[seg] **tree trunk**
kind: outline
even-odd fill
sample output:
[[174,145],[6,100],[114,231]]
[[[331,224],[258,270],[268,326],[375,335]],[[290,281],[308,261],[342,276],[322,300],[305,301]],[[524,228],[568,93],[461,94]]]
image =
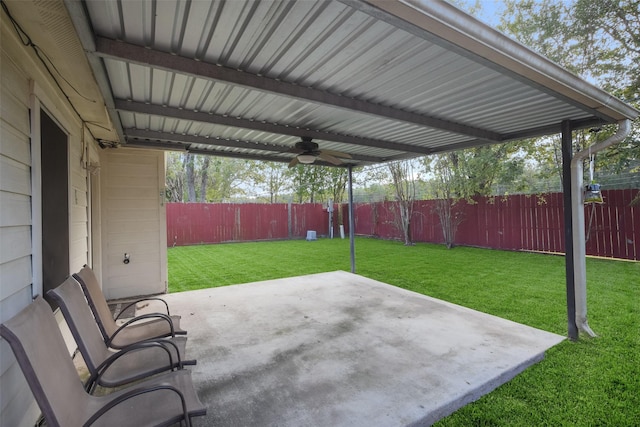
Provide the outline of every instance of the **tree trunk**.
[[202,172],[200,190],[200,202],[205,204],[206,200],[206,195],[208,176],[208,170],[210,162],[210,156],[205,156],[202,167]]
[[441,225],[444,243],[448,249],[454,248],[454,242],[458,224],[459,224],[459,220],[455,216],[455,214],[451,199],[438,199],[436,202],[436,209]]
[[187,185],[188,198],[188,202],[196,202],[195,180],[194,163],[194,154],[187,154],[185,158],[185,166]]
[[393,182],[398,209],[398,214],[394,222],[396,226],[403,234],[405,245],[413,245],[410,233],[410,226],[413,208],[413,202],[415,199],[415,184],[411,164],[407,161],[399,161],[388,164],[388,166]]

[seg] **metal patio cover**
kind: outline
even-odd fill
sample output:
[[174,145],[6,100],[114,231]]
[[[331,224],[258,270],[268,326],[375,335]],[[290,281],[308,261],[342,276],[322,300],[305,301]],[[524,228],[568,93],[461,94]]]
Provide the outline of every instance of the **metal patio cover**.
[[295,154],[286,151],[303,137],[311,137],[321,148],[345,152],[354,157],[344,164],[363,165],[560,132],[562,120],[570,120],[574,129],[637,117],[637,111],[447,3],[433,0],[255,1],[141,1],[68,0],[66,4],[102,92],[115,132],[114,141],[102,140],[103,146],[115,144],[253,159],[289,162]]

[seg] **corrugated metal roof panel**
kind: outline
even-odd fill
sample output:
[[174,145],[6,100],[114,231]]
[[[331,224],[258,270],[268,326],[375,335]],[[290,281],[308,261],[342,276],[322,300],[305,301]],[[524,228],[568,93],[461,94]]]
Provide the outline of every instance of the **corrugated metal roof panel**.
[[[495,135],[512,135],[559,124],[560,120],[605,120],[581,99],[570,99],[554,85],[545,86],[521,70],[509,69],[460,46],[461,40],[442,39],[443,29],[408,22],[388,11],[402,8],[393,1],[379,9],[366,1],[338,2],[283,1],[269,2],[241,1],[182,2],[178,1],[118,1],[84,0],[96,36],[117,40],[236,71],[240,81],[244,75],[262,76],[276,85],[285,82],[300,88],[301,96],[284,95],[275,89],[260,89],[172,69],[169,60],[165,66],[138,64],[122,58],[103,57],[114,98],[222,115],[341,135],[373,139],[437,150],[467,143],[484,143],[473,129]],[[175,121],[121,113],[123,126],[168,131],[167,126],[180,127],[180,132],[198,134],[211,132],[232,137],[260,139],[269,142],[274,135],[228,129],[193,123],[189,125]],[[319,100],[325,94],[338,97],[346,107],[306,98],[309,87]],[[344,152],[362,153],[362,146],[337,143]],[[351,100],[366,106],[368,113],[353,108]],[[371,146],[368,151],[385,158],[390,156]],[[287,135],[283,143],[293,145],[299,138]],[[416,123],[415,117],[424,117],[429,125]]]

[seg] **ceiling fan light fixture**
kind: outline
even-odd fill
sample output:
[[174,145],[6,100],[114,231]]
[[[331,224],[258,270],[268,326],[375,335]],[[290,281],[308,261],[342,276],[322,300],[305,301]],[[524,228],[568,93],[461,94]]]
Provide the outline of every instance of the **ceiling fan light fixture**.
[[298,161],[303,164],[313,164],[316,158],[314,155],[310,154],[301,154],[297,156]]

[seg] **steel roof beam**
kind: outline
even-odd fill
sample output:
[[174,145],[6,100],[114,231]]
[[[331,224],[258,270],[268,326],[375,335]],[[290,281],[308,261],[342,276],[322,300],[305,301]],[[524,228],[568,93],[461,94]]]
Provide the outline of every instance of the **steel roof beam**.
[[271,161],[276,162],[287,163],[291,161],[291,159],[286,159],[281,157],[265,155],[254,155],[242,153],[231,153],[222,151],[201,149],[188,149],[187,151],[192,154],[205,155],[215,156],[222,157],[237,158],[249,160],[266,161]]
[[376,139],[352,136],[284,125],[252,120],[172,107],[163,106],[139,102],[116,99],[115,104],[116,109],[122,111],[176,118],[180,119],[254,130],[299,137],[307,137],[329,141],[369,147],[373,147],[398,151],[415,153],[425,155],[433,153],[431,148],[411,145]]
[[[127,140],[127,144],[122,147],[126,149],[146,149],[187,152],[191,154],[216,156],[220,157],[237,158],[261,161],[271,161],[285,163],[289,163],[292,159],[269,155],[255,155],[243,153],[233,153],[215,150],[199,149],[191,149],[188,145],[157,141],[140,140],[135,138],[131,138]],[[349,164],[356,166],[352,163],[346,163],[342,165],[334,165],[318,159],[312,164],[317,165],[336,167],[345,167]]]
[[133,138],[127,138],[126,143],[121,147],[126,148],[147,148],[159,149],[167,151],[176,151],[185,152],[189,148],[188,144],[178,143],[174,142],[141,140]]
[[239,158],[251,160],[265,160],[289,163],[291,159],[270,155],[256,155],[241,153],[232,153],[223,151],[202,149],[191,149],[189,144],[142,140],[135,138],[127,138],[127,144],[123,147],[125,148],[148,149],[172,151],[179,151],[202,155],[209,155],[222,157]]
[[447,131],[493,142],[498,142],[502,140],[501,135],[495,132],[449,121],[428,115],[423,115],[332,93],[309,87],[302,86],[241,71],[223,66],[208,63],[159,51],[128,43],[113,40],[102,37],[96,37],[96,54],[103,57],[112,58],[142,65],[160,68],[166,70],[224,82],[316,103],[328,105],[348,110],[369,114]]
[[[503,142],[507,142],[539,137],[552,135],[561,133],[561,123],[539,127],[526,131],[504,134],[504,138]],[[431,148],[432,154],[459,150],[486,145],[490,144],[484,140],[474,139],[458,143],[441,146],[436,146]],[[571,121],[572,129],[576,130],[607,124],[598,118],[589,118]],[[404,158],[401,155],[389,159]]]
[[[248,154],[232,153],[218,151],[214,150],[198,149],[189,149],[188,152],[192,154],[204,155],[208,155],[222,157],[238,158],[250,160],[269,161],[285,163],[289,163],[291,159],[273,156],[260,156]],[[339,167],[348,167],[347,163],[340,165],[334,165],[319,159],[317,159],[312,165],[320,166]],[[348,163],[354,166],[358,166],[351,163]]]
[[[525,131],[504,134],[504,140],[509,141],[543,136],[561,133],[561,123],[536,128]],[[585,118],[587,119],[573,120],[571,121],[572,129],[576,130],[583,129],[595,126],[600,126],[609,123],[597,118]]]
[[[289,147],[235,140],[186,134],[181,134],[132,128],[125,128],[125,135],[129,138],[172,141],[184,143],[191,143],[207,145],[214,145],[223,147],[236,148],[247,150],[258,150],[282,153],[286,153]],[[292,155],[295,153],[288,153]]]
[[[283,158],[290,160],[296,154],[286,151],[292,147],[237,140],[233,140],[220,138],[162,132],[131,128],[125,129],[126,138],[172,141],[189,144],[199,144],[224,147],[244,149],[245,150],[256,150],[272,152],[289,155],[291,157]],[[382,162],[386,160],[385,158],[357,155],[352,155],[352,160],[366,162]]]

